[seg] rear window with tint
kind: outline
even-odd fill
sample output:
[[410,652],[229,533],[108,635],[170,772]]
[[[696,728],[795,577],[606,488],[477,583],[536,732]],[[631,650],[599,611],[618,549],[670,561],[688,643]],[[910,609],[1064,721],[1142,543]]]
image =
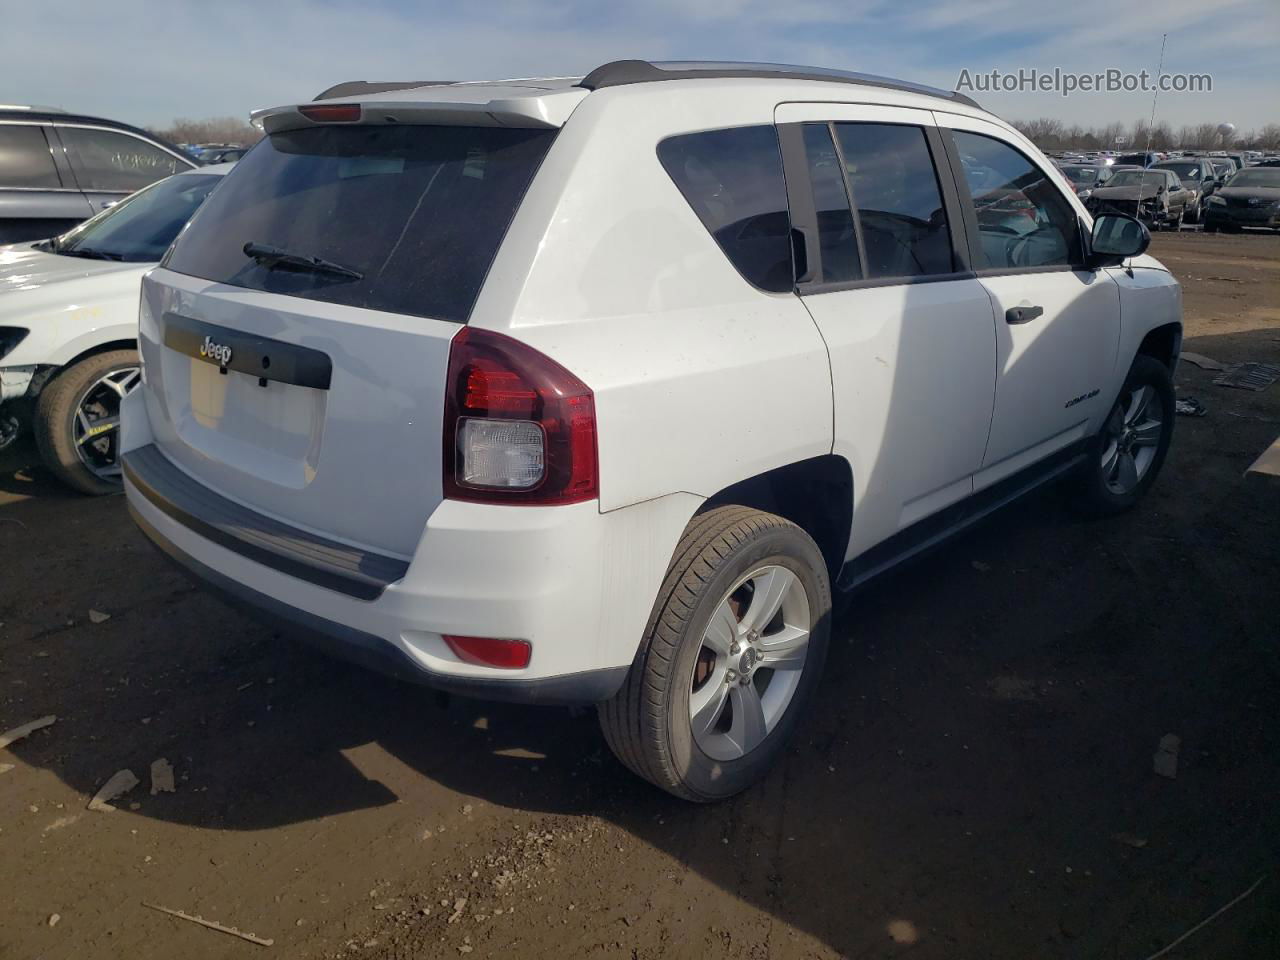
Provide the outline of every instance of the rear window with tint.
[[662,141],[657,149],[660,162],[730,261],[748,282],[768,292],[789,292],[793,287],[789,214],[777,134],[772,124],[725,129],[677,136]]
[[[251,150],[202,208],[172,250],[166,266],[181,273],[251,289],[376,310],[465,322],[511,219],[555,135],[555,131],[443,126],[352,125],[316,127],[272,134]],[[310,272],[257,262],[244,253],[246,243],[262,244],[305,257],[316,257],[361,274],[360,280],[333,272]]]

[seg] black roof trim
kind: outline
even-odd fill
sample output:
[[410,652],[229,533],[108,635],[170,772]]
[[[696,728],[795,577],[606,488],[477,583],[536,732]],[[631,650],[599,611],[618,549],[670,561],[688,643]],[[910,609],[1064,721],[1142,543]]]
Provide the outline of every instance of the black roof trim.
[[699,63],[675,63],[666,68],[644,60],[619,60],[597,67],[579,82],[578,86],[591,90],[642,83],[686,79],[755,78],[772,79],[791,79],[856,84],[925,95],[981,109],[973,99],[963,94],[899,80],[854,72],[775,64]]
[[390,81],[366,81],[358,80],[339,83],[324,90],[315,97],[315,101],[391,91],[413,89],[418,87],[448,85],[456,82],[449,80]]

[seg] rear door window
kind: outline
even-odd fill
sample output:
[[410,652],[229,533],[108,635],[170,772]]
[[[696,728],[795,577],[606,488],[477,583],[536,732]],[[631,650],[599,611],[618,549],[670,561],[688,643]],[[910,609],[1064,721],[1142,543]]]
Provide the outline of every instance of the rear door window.
[[[169,255],[165,265],[177,272],[255,290],[396,313],[465,322],[509,224],[556,132],[548,130],[412,125],[321,126],[272,134],[249,151],[196,215]],[[245,244],[264,245],[303,257],[317,257],[347,269],[348,273],[302,271],[249,258]]]
[[837,123],[835,127],[858,220],[865,252],[866,279],[909,278],[953,273],[954,267],[950,231],[936,172],[923,127],[872,123]]
[[790,292],[794,286],[788,206],[777,134],[773,124],[708,131],[671,137],[658,144],[659,161],[732,264],[749,283],[767,292]]
[[133,192],[162,178],[192,168],[189,164],[157,146],[135,136],[106,130],[61,126],[58,132],[75,176],[82,190],[124,193]]
[[62,186],[43,130],[38,125],[16,124],[0,124],[0,188],[56,189]]

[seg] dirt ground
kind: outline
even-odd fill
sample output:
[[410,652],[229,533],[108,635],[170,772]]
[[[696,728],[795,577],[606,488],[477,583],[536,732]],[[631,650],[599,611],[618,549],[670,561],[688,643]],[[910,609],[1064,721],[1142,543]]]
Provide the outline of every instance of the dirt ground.
[[[686,806],[631,778],[608,754],[591,713],[454,701],[331,661],[284,640],[187,583],[133,529],[119,497],[91,500],[60,490],[24,448],[8,453],[0,477],[0,731],[51,713],[58,721],[0,753],[0,958],[406,957],[991,958],[1146,958],[1265,877],[1260,887],[1171,955],[1226,960],[1280,955],[1280,486],[1243,481],[1242,472],[1280,431],[1280,383],[1259,394],[1212,385],[1213,374],[1183,364],[1178,389],[1208,406],[1205,419],[1180,419],[1168,465],[1148,500],[1132,514],[1100,524],[1074,519],[1056,490],[1035,496],[925,561],[866,590],[838,626],[817,709],[787,758],[759,788],[717,807]],[[1280,236],[1158,236],[1154,248],[1184,283],[1188,349],[1223,361],[1280,361]],[[108,813],[86,810],[90,796],[124,767],[144,781]],[[274,939],[266,949],[146,908],[145,900]],[[1153,775],[1152,756],[1162,735],[1181,737],[1176,780]],[[149,765],[159,757],[173,762],[177,792],[150,794]]]

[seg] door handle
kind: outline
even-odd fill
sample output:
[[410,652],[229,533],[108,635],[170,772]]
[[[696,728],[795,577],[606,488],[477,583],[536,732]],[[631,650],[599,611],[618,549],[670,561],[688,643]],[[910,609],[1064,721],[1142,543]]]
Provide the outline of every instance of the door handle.
[[1009,308],[1006,312],[1005,317],[1007,323],[1013,325],[1026,323],[1041,316],[1044,311],[1042,307],[1038,306],[1022,306]]

